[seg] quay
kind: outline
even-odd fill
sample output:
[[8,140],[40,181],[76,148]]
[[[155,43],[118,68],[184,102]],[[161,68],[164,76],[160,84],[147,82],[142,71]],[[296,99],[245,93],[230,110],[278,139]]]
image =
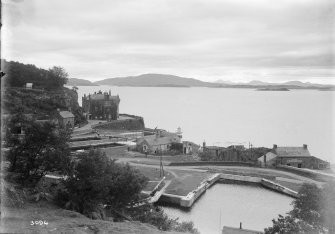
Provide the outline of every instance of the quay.
[[216,183],[232,183],[252,185],[259,185],[277,192],[296,198],[298,197],[298,192],[294,191],[293,190],[281,185],[269,180],[260,177],[256,177],[237,175],[221,173],[216,173],[208,178],[201,182],[197,188],[190,192],[186,196],[182,196],[169,193],[163,193],[159,199],[159,201],[168,203],[180,206],[186,208],[190,208],[199,197],[206,192],[206,190]]

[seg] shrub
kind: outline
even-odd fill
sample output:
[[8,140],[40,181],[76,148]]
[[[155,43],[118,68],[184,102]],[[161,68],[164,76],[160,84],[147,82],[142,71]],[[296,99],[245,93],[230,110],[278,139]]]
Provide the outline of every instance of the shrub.
[[280,214],[277,220],[273,219],[273,226],[265,229],[265,234],[290,233],[313,233],[317,234],[324,233],[335,233],[334,219],[335,215],[335,205],[334,192],[335,182],[331,181],[326,184],[323,189],[318,188],[315,184],[304,184],[299,191],[299,197],[293,203],[293,210],[288,213],[285,217]]
[[[70,152],[66,141],[70,138],[70,133],[64,130],[57,129],[55,124],[50,122],[44,122],[40,123],[27,119],[24,114],[18,114],[13,116],[7,125],[6,146],[10,148],[7,158],[10,162],[10,166],[9,171],[21,174],[21,183],[27,183],[34,185],[48,172],[55,171],[64,171],[70,166]],[[24,134],[17,134],[17,128],[24,130]]]
[[140,192],[146,184],[147,179],[136,170],[127,165],[116,164],[114,160],[108,159],[105,154],[98,150],[92,150],[87,153],[79,155],[80,160],[72,172],[68,174],[68,179],[64,180],[63,182],[65,189],[59,192],[58,201],[64,207],[75,210],[86,215],[92,214],[92,212],[101,212],[100,205],[107,205],[107,207],[114,209],[122,209],[139,199]]
[[144,223],[148,223],[153,225],[157,227],[159,230],[168,231],[172,231],[172,230],[180,232],[186,232],[195,233],[195,234],[199,233],[197,229],[194,226],[193,222],[179,222],[178,219],[172,219],[167,216],[164,212],[162,208],[155,206],[151,204],[147,204],[140,207],[133,208],[129,210],[128,211],[132,217],[134,219]]

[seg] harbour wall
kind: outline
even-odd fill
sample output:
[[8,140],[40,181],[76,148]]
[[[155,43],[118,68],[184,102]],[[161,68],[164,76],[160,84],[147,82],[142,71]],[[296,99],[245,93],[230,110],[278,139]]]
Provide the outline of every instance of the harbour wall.
[[220,173],[216,173],[209,178],[201,182],[199,186],[194,190],[189,193],[185,196],[174,195],[174,194],[163,193],[159,200],[159,201],[176,205],[187,208],[191,207],[198,198],[211,186],[217,182],[222,183],[244,184],[261,186],[292,197],[297,198],[299,193],[288,188],[278,184],[272,181],[258,177],[247,176],[228,174]]
[[145,128],[144,121],[142,117],[138,116],[123,114],[121,115],[128,118],[125,119],[115,120],[107,122],[103,122],[98,124],[92,125],[92,128],[95,129],[100,130],[98,129],[107,130],[142,130]]

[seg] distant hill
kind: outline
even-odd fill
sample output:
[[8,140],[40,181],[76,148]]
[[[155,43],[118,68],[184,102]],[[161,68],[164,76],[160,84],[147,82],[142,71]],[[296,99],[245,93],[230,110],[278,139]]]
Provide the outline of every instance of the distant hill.
[[96,86],[96,84],[94,84],[90,81],[84,79],[74,78],[68,78],[68,81],[66,85],[71,86]]
[[274,88],[279,88],[300,89],[318,89],[327,90],[331,90],[335,87],[333,85],[321,84],[312,83],[308,82],[294,81],[290,81],[282,83],[273,83],[255,80],[248,82],[244,83],[240,82],[225,81],[221,80],[217,80],[216,82],[218,85],[222,85],[224,87],[245,88],[261,88],[268,87],[269,89]]
[[273,83],[255,80],[246,83],[240,82],[235,82],[227,80],[218,80],[214,82],[206,82],[192,78],[179,77],[179,76],[163,74],[151,74],[144,74],[137,76],[119,77],[113,78],[109,78],[102,80],[94,82],[89,81],[84,79],[73,78],[69,78],[67,85],[72,86],[87,86],[104,85],[119,86],[142,87],[199,87],[222,88],[266,88],[271,89],[276,88],[299,89],[315,89],[328,91],[330,90],[334,90],[335,86],[333,85],[315,84],[315,83],[296,81],[290,81],[282,83]]
[[186,78],[172,75],[156,74],[144,74],[142,75],[136,76],[122,77],[105,79],[100,81],[94,82],[94,84],[101,85],[127,86],[148,87],[210,87],[215,86],[215,83],[205,82],[191,78]]

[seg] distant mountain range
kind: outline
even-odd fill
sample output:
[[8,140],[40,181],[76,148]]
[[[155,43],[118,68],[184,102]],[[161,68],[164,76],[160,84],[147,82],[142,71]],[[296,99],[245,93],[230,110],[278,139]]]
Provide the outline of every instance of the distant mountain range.
[[141,87],[200,87],[223,88],[276,88],[299,89],[310,89],[333,90],[335,86],[331,85],[315,84],[315,83],[296,81],[292,81],[281,83],[272,83],[254,80],[246,83],[240,83],[229,81],[218,80],[214,82],[206,82],[191,78],[188,78],[171,75],[159,74],[142,74],[144,75],[123,77],[111,78],[104,79],[96,82],[91,82],[87,80],[83,79],[73,78],[69,78],[67,85],[85,86],[100,85],[122,86]]
[[216,83],[230,85],[240,85],[259,86],[290,86],[307,87],[321,87],[319,88],[326,87],[331,87],[334,85],[329,85],[306,82],[296,81],[291,81],[280,83],[274,83],[266,82],[255,80],[246,83],[238,82],[227,81],[219,80],[218,80],[214,82]]

